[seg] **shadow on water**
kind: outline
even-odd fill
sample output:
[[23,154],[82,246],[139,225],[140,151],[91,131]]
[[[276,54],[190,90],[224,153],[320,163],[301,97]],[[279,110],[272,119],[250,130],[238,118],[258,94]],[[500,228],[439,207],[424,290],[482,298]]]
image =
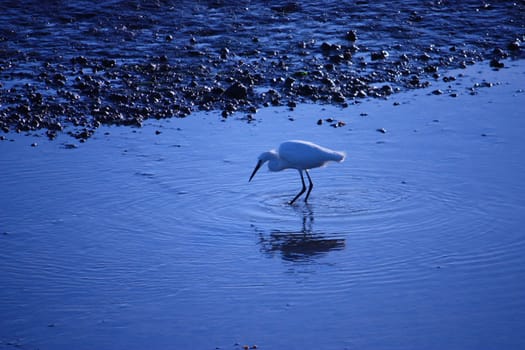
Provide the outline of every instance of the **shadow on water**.
[[274,256],[276,252],[281,254],[282,260],[297,262],[307,262],[319,257],[326,255],[329,251],[343,250],[345,247],[345,239],[339,237],[335,234],[330,234],[322,232],[316,232],[314,229],[314,212],[310,204],[294,207],[294,210],[301,219],[301,228],[296,231],[292,231],[275,229],[268,235],[261,231],[259,243],[263,252],[270,256]]

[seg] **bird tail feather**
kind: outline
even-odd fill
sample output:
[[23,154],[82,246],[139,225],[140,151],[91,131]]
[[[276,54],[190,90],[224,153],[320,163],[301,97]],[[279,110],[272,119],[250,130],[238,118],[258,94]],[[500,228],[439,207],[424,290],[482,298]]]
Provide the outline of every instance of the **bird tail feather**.
[[346,157],[346,153],[345,152],[341,152],[335,151],[332,154],[332,160],[338,162],[342,162],[344,161]]

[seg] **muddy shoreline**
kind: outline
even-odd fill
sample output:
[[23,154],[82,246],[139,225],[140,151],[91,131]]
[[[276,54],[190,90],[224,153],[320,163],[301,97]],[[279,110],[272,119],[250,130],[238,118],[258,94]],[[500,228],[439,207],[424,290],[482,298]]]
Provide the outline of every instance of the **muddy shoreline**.
[[503,68],[506,59],[522,59],[525,33],[525,3],[462,1],[460,5],[443,1],[421,2],[417,1],[385,2],[360,1],[348,3],[328,2],[321,7],[314,1],[293,2],[249,1],[233,5],[223,1],[137,1],[133,2],[114,0],[97,6],[87,1],[60,2],[8,1],[0,5],[0,127],[4,132],[44,132],[51,140],[63,131],[80,140],[87,140],[101,124],[140,125],[148,118],[186,117],[196,110],[216,110],[224,119],[239,111],[247,122],[256,118],[257,110],[266,106],[287,106],[291,108],[302,102],[330,103],[346,107],[364,98],[373,97],[383,98],[401,91],[429,86],[435,81],[457,79],[442,72],[487,60],[494,69]]

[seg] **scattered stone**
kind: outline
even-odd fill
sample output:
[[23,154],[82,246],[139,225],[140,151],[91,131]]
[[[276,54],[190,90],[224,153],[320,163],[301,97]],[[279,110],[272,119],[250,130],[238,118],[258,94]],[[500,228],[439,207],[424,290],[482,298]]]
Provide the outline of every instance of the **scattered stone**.
[[375,130],[377,131],[384,134],[387,132],[385,128],[379,128]]
[[420,59],[424,61],[427,61],[431,59],[431,57],[428,53],[424,53],[418,57],[420,58]]
[[[22,5],[13,1],[13,20],[8,31],[0,35],[0,42],[9,43],[9,48],[0,63],[2,78],[0,85],[0,130],[7,132],[31,132],[41,129],[47,138],[54,140],[66,127],[67,133],[83,142],[92,135],[99,126],[111,124],[140,126],[149,118],[186,117],[195,110],[218,111],[225,118],[236,111],[253,114],[249,107],[294,105],[301,102],[336,103],[344,107],[368,97],[386,97],[400,90],[428,87],[430,77],[451,83],[455,77],[440,78],[438,71],[447,67],[447,71],[487,60],[492,68],[503,68],[507,56],[519,58],[522,45],[520,3],[504,2],[492,5],[481,2],[476,7],[486,12],[475,31],[461,19],[470,15],[471,7],[457,7],[451,2],[440,2],[440,11],[435,12],[433,2],[420,2],[411,6],[399,5],[399,16],[385,17],[386,25],[373,28],[359,27],[359,37],[364,36],[372,47],[356,46],[358,34],[355,28],[339,28],[340,33],[321,40],[310,24],[312,20],[321,23],[336,17],[341,7],[329,4],[320,11],[318,7],[293,0],[267,6],[255,2],[247,8],[242,7],[230,13],[231,7],[218,0],[207,3],[219,20],[202,27],[189,10],[187,14],[172,8],[168,9],[182,16],[183,30],[172,36],[173,27],[166,16],[151,16],[158,6],[145,6],[141,10],[145,18],[155,18],[155,32],[150,33],[151,23],[141,20],[130,23],[129,9],[124,8],[122,14],[105,21],[106,15],[82,17],[82,26],[72,26],[65,41],[60,31],[38,31],[38,38],[25,38],[39,24],[30,22],[30,11],[22,11]],[[387,7],[345,6],[351,18],[371,15],[381,19],[392,11]],[[57,14],[48,19],[51,26],[61,25],[62,19],[75,20],[64,8],[56,7]],[[444,47],[442,39],[461,32],[469,32],[468,44],[462,37],[454,37],[454,43]],[[280,29],[281,20],[302,29],[300,33]],[[414,39],[411,26],[423,24],[427,30]],[[82,55],[84,37],[96,49]],[[269,6],[276,21],[264,21]],[[508,16],[503,27],[499,15],[504,11]],[[428,21],[427,13],[434,13],[438,21]],[[441,15],[458,11],[456,16]],[[43,43],[54,41],[54,45],[38,45]],[[273,94],[263,92],[268,89],[275,90]],[[379,81],[387,85],[374,87]],[[75,43],[72,55],[70,42]],[[397,59],[388,60],[389,55]]]
[[351,30],[346,33],[345,37],[348,41],[352,41],[353,42],[357,41],[357,31],[355,30]]
[[284,83],[285,87],[289,88],[293,88],[292,87],[296,80],[290,77],[288,77],[285,81]]
[[389,85],[383,85],[380,90],[381,90],[381,92],[385,95],[390,95],[394,92],[393,88]]
[[335,92],[332,96],[332,100],[335,102],[341,103],[345,102],[346,99],[344,95],[340,92]]
[[226,47],[225,47],[221,49],[220,53],[220,57],[223,59],[227,59],[230,54],[230,50]]
[[382,60],[386,59],[389,55],[389,54],[387,51],[383,50],[382,51],[376,52],[372,52],[371,55],[371,60],[374,61],[378,60]]
[[432,93],[434,95],[439,95],[443,94],[443,91],[439,89],[435,89],[437,90],[433,90]]
[[499,69],[504,67],[504,63],[503,63],[497,59],[492,59],[490,62],[490,67],[491,67]]
[[322,119],[318,119],[317,124],[318,125],[322,125],[323,124],[323,120]]
[[246,86],[239,82],[236,82],[230,86],[224,93],[226,96],[233,99],[242,100],[246,99],[248,95],[248,91]]
[[35,142],[31,144],[31,147],[37,147],[38,145],[39,144]]
[[113,59],[102,59],[102,61],[101,63],[103,67],[108,68],[112,68],[116,66],[116,61]]
[[436,65],[429,65],[424,68],[424,69],[426,73],[434,73],[438,72],[438,68],[439,69]]
[[521,45],[519,40],[516,40],[508,44],[508,49],[512,51],[519,51]]

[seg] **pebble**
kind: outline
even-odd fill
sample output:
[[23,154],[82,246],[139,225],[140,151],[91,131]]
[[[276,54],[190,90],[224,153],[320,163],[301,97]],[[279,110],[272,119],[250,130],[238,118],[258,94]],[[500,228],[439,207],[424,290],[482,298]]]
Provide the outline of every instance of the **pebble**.
[[512,51],[519,51],[521,46],[519,39],[514,41],[508,44],[508,49]]
[[224,93],[227,97],[234,99],[242,100],[246,99],[248,95],[248,91],[246,86],[239,82],[236,82],[230,86]]
[[389,55],[389,53],[385,50],[381,50],[383,51],[376,52],[372,52],[370,56],[371,56],[371,60],[373,61],[386,59]]
[[498,68],[496,69],[502,68],[504,67],[504,63],[503,63],[497,59],[492,59],[490,62],[490,66],[494,68]]
[[354,42],[357,41],[357,31],[355,30],[351,30],[347,32],[346,33],[345,38],[350,41]]

